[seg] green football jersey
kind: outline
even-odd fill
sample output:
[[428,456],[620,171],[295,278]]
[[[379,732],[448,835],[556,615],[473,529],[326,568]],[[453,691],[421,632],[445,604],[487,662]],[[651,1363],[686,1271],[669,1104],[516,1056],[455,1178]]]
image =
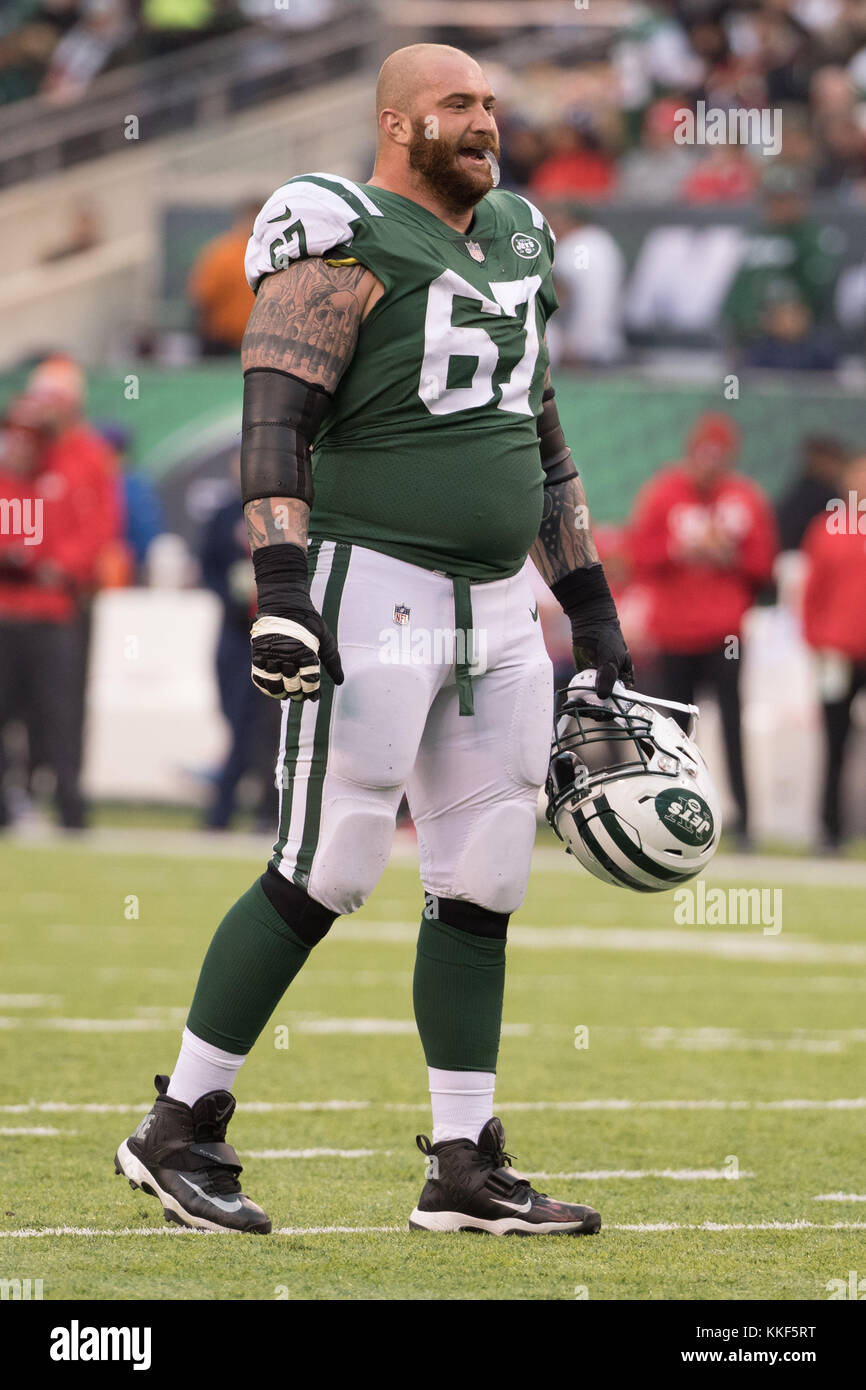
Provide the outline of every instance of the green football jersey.
[[477,204],[469,231],[458,233],[421,206],[397,194],[326,173],[294,177],[274,193],[256,220],[246,256],[247,277],[254,290],[265,276],[306,255],[365,265],[383,282],[384,293],[360,327],[356,349],[313,445],[314,502],[310,522],[311,536],[357,543],[427,568],[476,580],[502,579],[521,569],[541,520],[543,479],[536,426],[548,359],[542,335],[557,302],[552,282],[553,236],[540,212],[516,193],[492,191]]

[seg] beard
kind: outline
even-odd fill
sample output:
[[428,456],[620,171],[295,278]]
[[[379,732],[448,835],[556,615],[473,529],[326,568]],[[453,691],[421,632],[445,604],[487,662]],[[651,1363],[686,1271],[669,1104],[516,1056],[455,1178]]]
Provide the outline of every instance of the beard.
[[[469,142],[451,141],[440,137],[433,139],[427,138],[425,124],[420,121],[413,121],[413,135],[408,150],[409,165],[420,177],[451,213],[463,213],[474,207],[495,185],[490,163],[486,160],[475,169],[466,167],[460,162],[459,150]],[[499,153],[498,143],[479,141],[477,145],[489,149],[497,158]]]

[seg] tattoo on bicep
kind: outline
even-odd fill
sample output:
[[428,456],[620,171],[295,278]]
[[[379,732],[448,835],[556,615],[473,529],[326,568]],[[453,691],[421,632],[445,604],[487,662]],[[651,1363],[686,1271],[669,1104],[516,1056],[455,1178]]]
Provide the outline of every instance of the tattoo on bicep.
[[581,478],[576,477],[546,488],[544,492],[544,513],[537,537],[530,552],[534,564],[548,585],[552,585],[571,571],[597,563],[599,558],[592,536],[590,514]]
[[297,262],[286,269],[267,277],[260,288],[248,322],[242,346],[242,369],[271,368],[289,372],[333,392],[354,353],[363,309],[371,277],[365,266],[328,267],[320,258]]
[[309,509],[306,503],[297,498],[281,497],[270,497],[249,501],[244,509],[251,552],[268,545],[286,543],[297,544],[306,552]]

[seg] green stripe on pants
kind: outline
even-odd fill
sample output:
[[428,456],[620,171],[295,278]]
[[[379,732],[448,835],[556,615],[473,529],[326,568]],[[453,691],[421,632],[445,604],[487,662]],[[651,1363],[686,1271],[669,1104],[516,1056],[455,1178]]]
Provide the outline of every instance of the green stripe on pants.
[[[289,703],[282,765],[280,770],[281,782],[281,810],[277,841],[272,862],[279,869],[288,836],[292,810],[292,792],[296,772],[302,716],[306,702],[297,701]],[[315,576],[320,554],[320,544],[314,542],[309,551],[308,558],[309,585],[311,586]]]
[[[297,886],[306,889],[318,840],[321,818],[324,781],[327,769],[329,736],[335,689],[333,681],[322,668],[321,677],[321,691],[313,737],[312,759],[308,779],[302,839],[292,877]],[[322,617],[332,634],[337,637],[340,606],[351,554],[351,545],[336,543],[322,605]]]

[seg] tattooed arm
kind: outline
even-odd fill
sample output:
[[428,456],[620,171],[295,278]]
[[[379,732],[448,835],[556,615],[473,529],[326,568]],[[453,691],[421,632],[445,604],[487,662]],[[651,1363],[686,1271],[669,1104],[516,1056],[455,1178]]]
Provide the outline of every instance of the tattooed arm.
[[241,468],[246,520],[257,585],[257,614],[251,630],[252,680],[261,691],[277,700],[318,700],[322,666],[336,685],[343,682],[343,673],[336,641],[311,600],[308,583],[307,534],[312,491],[310,443],[326,415],[331,397],[354,354],[361,320],[383,290],[379,281],[363,265],[329,266],[321,259],[304,260],[266,278],[261,284],[242,344],[242,363],[245,375]]
[[[257,368],[273,369],[288,373],[330,394],[335,390],[354,353],[360,324],[384,290],[379,281],[364,265],[328,266],[322,259],[308,259],[269,276],[261,283],[242,343],[242,370]],[[287,542],[306,548],[309,505],[297,497],[269,497],[250,501],[244,506],[251,551],[272,544]]]
[[[551,586],[574,570],[598,563],[598,555],[592,538],[590,517],[585,492],[580,477],[572,475],[559,482],[545,481],[543,515],[537,537],[530,552],[531,559],[547,584]],[[573,468],[552,398],[550,366],[547,367],[544,384],[544,408],[538,424],[543,459],[552,455],[559,462],[567,461],[567,469]]]
[[531,559],[549,587],[574,570],[599,563],[599,558],[592,536],[589,511],[582,482],[578,476],[562,482],[545,487],[543,516],[537,537],[530,551]]
[[543,413],[539,416],[539,435],[542,461],[546,474],[543,515],[539,531],[529,555],[571,622],[576,669],[595,669],[597,695],[606,700],[618,678],[631,685],[633,678],[631,659],[620,629],[617,612],[591,533],[590,516],[583,485],[576,473],[555,411],[549,368],[545,381]]

